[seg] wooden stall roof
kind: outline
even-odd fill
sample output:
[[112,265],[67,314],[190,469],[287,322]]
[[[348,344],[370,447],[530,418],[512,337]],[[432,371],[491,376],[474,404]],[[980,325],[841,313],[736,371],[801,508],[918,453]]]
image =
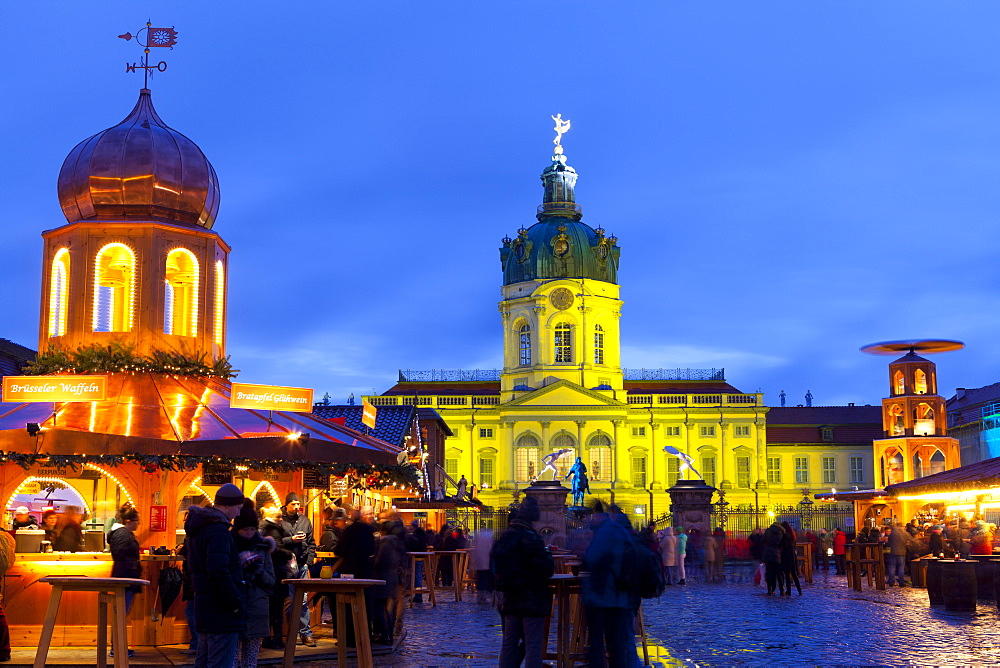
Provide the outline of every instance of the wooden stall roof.
[[984,489],[1000,485],[1000,456],[924,477],[887,486],[886,491],[893,496],[947,492],[978,489]]

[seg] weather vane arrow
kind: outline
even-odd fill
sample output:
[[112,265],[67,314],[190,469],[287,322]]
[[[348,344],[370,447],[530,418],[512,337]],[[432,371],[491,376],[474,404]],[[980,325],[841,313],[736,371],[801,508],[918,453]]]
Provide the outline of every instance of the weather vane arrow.
[[149,65],[149,54],[151,48],[173,48],[177,41],[177,32],[174,27],[167,28],[161,27],[153,27],[151,22],[147,20],[146,27],[139,29],[134,36],[129,32],[118,35],[119,38],[129,41],[133,39],[144,48],[144,55],[141,61],[132,63],[126,63],[126,72],[134,72],[138,69],[142,69],[144,73],[144,88],[148,88],[148,80],[154,70],[162,72],[167,69],[167,62],[161,61],[154,65]]

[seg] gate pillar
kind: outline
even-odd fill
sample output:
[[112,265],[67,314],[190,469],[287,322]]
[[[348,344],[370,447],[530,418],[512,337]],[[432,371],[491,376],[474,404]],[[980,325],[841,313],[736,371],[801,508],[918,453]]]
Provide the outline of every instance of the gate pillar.
[[524,494],[535,499],[538,503],[540,511],[540,520],[535,523],[535,530],[547,544],[552,544],[562,548],[566,546],[566,497],[572,491],[564,487],[557,481],[545,481],[537,480],[523,490]]
[[711,501],[716,489],[700,480],[678,480],[676,484],[668,490],[671,498],[672,525],[684,527],[686,533],[690,533],[692,529],[697,529],[701,535],[706,535],[711,533],[710,521],[713,508]]

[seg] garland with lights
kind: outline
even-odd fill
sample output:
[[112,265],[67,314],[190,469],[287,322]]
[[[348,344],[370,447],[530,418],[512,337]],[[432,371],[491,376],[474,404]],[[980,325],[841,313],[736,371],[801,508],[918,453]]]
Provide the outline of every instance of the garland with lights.
[[69,371],[82,374],[126,372],[143,372],[202,377],[234,378],[239,372],[233,368],[228,356],[211,363],[207,363],[204,352],[197,357],[190,357],[181,353],[154,350],[148,357],[136,354],[134,347],[121,341],[115,341],[108,345],[98,345],[82,346],[71,352],[52,347],[38,354],[23,372],[27,375],[45,375]]
[[5,452],[0,451],[0,463],[14,463],[26,470],[37,464],[44,464],[56,468],[70,468],[75,471],[84,465],[89,464],[116,467],[126,463],[136,464],[145,472],[151,474],[161,471],[190,471],[205,463],[215,467],[234,469],[239,466],[268,471],[287,472],[303,469],[338,478],[348,478],[351,489],[380,489],[390,486],[419,488],[415,468],[411,465],[385,467],[368,464],[315,462],[283,459],[277,460],[262,460],[236,457],[173,455],[141,455],[137,454],[115,455],[64,455]]

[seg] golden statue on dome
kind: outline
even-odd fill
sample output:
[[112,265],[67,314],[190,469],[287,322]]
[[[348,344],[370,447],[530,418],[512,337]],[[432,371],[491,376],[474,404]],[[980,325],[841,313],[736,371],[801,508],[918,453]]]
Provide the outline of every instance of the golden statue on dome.
[[569,131],[571,126],[571,121],[567,119],[562,119],[561,113],[554,116],[550,116],[555,123],[554,129],[556,133],[556,136],[553,142],[555,146],[554,154],[558,155],[562,155],[564,151],[561,144],[562,135]]

